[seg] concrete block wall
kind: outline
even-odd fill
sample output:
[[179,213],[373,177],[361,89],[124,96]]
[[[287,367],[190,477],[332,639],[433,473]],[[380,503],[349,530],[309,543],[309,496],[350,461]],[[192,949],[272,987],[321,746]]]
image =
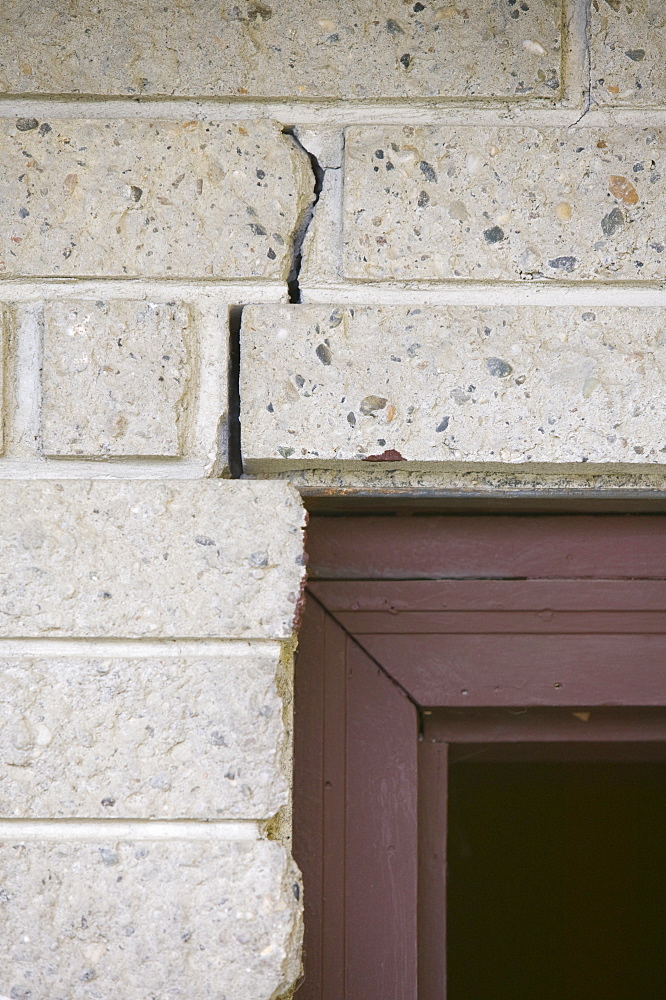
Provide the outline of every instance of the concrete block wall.
[[0,9],[0,299],[3,450],[0,465],[0,996],[18,1000],[163,1000],[276,1000],[289,995],[299,978],[302,888],[289,852],[290,680],[304,570],[302,493],[363,488],[446,491],[663,490],[664,436],[664,90],[660,70],[666,46],[666,20],[650,0],[359,1],[126,3],[52,5],[26,0]]

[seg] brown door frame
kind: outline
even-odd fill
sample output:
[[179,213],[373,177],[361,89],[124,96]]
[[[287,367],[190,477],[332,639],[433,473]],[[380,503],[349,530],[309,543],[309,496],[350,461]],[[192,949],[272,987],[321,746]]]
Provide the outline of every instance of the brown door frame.
[[446,796],[448,754],[458,754],[461,744],[489,748],[537,742],[555,747],[623,747],[623,754],[660,756],[666,743],[666,522],[659,516],[551,516],[497,517],[314,518],[309,531],[310,576],[296,670],[294,850],[304,874],[306,916],[305,979],[298,996],[304,1000],[414,1000],[439,1000],[445,997],[444,935]]

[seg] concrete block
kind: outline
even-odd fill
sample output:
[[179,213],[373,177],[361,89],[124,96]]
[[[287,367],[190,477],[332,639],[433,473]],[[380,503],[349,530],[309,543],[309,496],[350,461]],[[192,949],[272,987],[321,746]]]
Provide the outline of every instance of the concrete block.
[[71,9],[29,0],[3,10],[0,38],[0,85],[5,93],[90,94],[318,98],[445,97],[556,98],[560,91],[562,0],[532,0],[528,3],[467,0],[465,4],[397,4],[391,0],[328,0],[301,0],[297,3],[245,2],[205,0],[185,5],[151,3],[149,8],[122,0],[102,4],[81,0]]
[[592,99],[597,105],[618,106],[652,107],[666,104],[666,81],[663,70],[666,53],[666,8],[660,0],[634,0],[630,3],[623,3],[618,0],[596,0],[590,4],[590,46]]
[[268,819],[287,803],[288,788],[278,760],[283,746],[282,705],[276,689],[280,644],[223,643],[216,654],[158,655],[3,655],[0,659],[0,816],[6,818],[147,818]]
[[42,448],[47,455],[98,457],[105,456],[176,456],[181,453],[182,425],[186,408],[189,373],[188,342],[192,334],[192,319],[188,307],[173,303],[161,304],[139,301],[71,301],[48,302],[45,307],[42,383]]
[[155,997],[188,1000],[269,1000],[289,988],[299,971],[300,914],[295,892],[296,875],[283,847],[272,842],[126,841],[102,839],[98,842],[22,842],[18,839],[0,844],[0,906],[2,933],[0,940],[0,992],[13,1000],[144,1000]]
[[342,462],[441,463],[544,463],[558,466],[583,463],[662,466],[666,460],[664,383],[666,379],[666,314],[663,309],[620,307],[597,308],[528,306],[455,307],[363,306],[313,306],[255,306],[245,311],[243,325],[242,411],[244,454],[249,468],[256,470],[282,465],[310,467]]
[[296,491],[287,484],[226,481],[44,480],[0,482],[0,636],[129,637],[287,638],[292,635],[304,576],[303,557],[304,511]]
[[285,279],[290,270],[292,236],[313,196],[312,173],[307,155],[274,122],[223,122],[139,120],[43,120],[20,118],[0,122],[0,202],[3,206],[0,228],[2,276],[102,277],[112,276]]
[[352,128],[347,132],[344,221],[344,275],[366,281],[386,279],[567,280],[661,280],[664,272],[664,240],[660,221],[666,211],[666,137],[662,130],[633,128],[412,128]]

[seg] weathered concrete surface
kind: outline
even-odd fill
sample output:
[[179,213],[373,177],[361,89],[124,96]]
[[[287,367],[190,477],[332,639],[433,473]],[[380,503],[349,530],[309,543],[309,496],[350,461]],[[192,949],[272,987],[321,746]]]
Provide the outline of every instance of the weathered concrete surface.
[[34,843],[6,842],[0,846],[0,911],[3,915],[0,942],[0,992],[14,1000],[143,1000],[155,997],[188,1000],[270,1000],[290,985],[299,972],[300,914],[294,890],[295,872],[283,848],[275,843],[171,842],[102,840],[98,843]]
[[45,454],[68,456],[175,456],[181,453],[182,428],[190,370],[187,345],[193,335],[191,313],[187,306],[136,301],[71,301],[47,302],[44,311],[44,352],[42,376],[42,447]]
[[661,0],[595,0],[590,4],[591,66],[592,97],[595,103],[601,105],[646,107],[663,105],[666,101],[666,74],[664,70],[666,55],[666,7]]
[[216,655],[151,656],[5,655],[0,658],[0,817],[20,817],[268,819],[287,801],[287,785],[278,760],[283,743],[282,705],[275,686],[280,656],[280,644],[224,643]]
[[347,277],[364,280],[391,279],[439,279],[514,280],[538,278],[565,280],[662,280],[664,272],[664,242],[661,221],[666,211],[666,163],[664,131],[649,129],[420,128],[404,127],[347,130],[344,223],[344,270]]
[[290,270],[292,236],[313,195],[312,173],[307,156],[273,121],[216,123],[195,121],[85,120],[40,121],[24,117],[0,122],[0,271],[3,276],[114,276],[285,279]]
[[0,89],[6,93],[45,93],[153,95],[374,98],[387,97],[557,97],[560,88],[562,0],[492,0],[468,0],[464,5],[417,3],[397,4],[391,0],[301,0],[297,3],[269,3],[256,0],[202,0],[182,6],[153,1],[139,5],[120,0],[100,4],[83,0],[73,10],[29,0],[20,4],[6,3],[0,21]]
[[292,634],[303,578],[303,508],[294,489],[285,484],[218,481],[43,481],[0,481],[0,636],[141,637],[289,638]]
[[293,467],[351,460],[492,463],[599,463],[662,465],[666,460],[664,381],[666,377],[666,314],[663,310],[613,307],[586,309],[574,307],[347,307],[301,306],[255,306],[244,311],[242,393],[244,454],[250,468],[259,469],[287,461]]

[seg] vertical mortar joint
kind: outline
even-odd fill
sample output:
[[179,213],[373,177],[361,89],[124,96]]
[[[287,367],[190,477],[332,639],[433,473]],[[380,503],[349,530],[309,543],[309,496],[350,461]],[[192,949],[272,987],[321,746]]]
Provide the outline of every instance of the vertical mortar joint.
[[585,79],[585,89],[583,95],[583,107],[581,115],[570,127],[574,127],[578,125],[591,109],[592,101],[592,52],[590,2],[588,0],[584,4],[584,15],[583,34],[584,56],[585,64],[583,68]]

